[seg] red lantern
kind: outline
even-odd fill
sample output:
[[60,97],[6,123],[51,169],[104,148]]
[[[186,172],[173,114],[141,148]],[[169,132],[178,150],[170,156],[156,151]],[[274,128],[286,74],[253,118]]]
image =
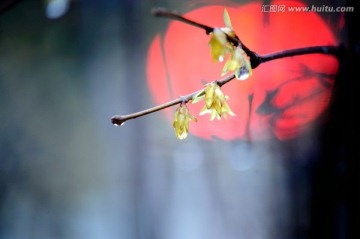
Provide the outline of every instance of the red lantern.
[[[313,124],[321,115],[328,105],[334,79],[338,66],[336,58],[332,56],[317,54],[312,54],[275,60],[261,65],[253,71],[253,75],[246,80],[242,81],[235,80],[222,87],[223,93],[231,98],[227,102],[237,116],[225,119],[210,121],[209,115],[197,116],[203,106],[203,102],[188,105],[192,114],[198,117],[198,122],[190,124],[190,133],[206,139],[216,137],[227,140],[239,139],[246,140],[260,140],[275,137],[283,140],[293,138],[305,131],[310,129]],[[213,27],[224,27],[223,14],[225,7],[229,13],[234,30],[243,42],[251,49],[260,54],[264,54],[287,49],[319,45],[336,45],[336,40],[329,27],[316,12],[289,12],[288,6],[298,7],[306,6],[299,1],[272,1],[272,5],[286,5],[285,12],[262,12],[263,5],[259,3],[251,3],[237,7],[231,6],[208,6],[196,9],[183,15],[189,18]],[[224,63],[214,63],[211,58],[208,43],[210,38],[203,30],[173,20],[169,25],[165,33],[156,35],[149,49],[147,63],[147,73],[149,89],[153,96],[155,104],[159,104],[203,88],[204,84],[220,78],[221,71]],[[166,109],[165,114],[172,123],[174,109]]]

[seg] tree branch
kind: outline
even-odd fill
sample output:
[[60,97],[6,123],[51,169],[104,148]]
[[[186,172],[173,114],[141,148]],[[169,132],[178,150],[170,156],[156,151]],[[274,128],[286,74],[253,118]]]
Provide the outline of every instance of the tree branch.
[[[204,24],[199,23],[189,19],[173,11],[168,10],[164,8],[152,8],[151,13],[155,16],[160,17],[164,17],[176,20],[184,23],[190,25],[200,28],[204,30],[205,30],[206,34],[209,34],[214,31],[215,28],[213,27],[208,26]],[[227,36],[227,40],[233,44],[235,46],[241,45],[242,48],[245,52],[250,58],[251,59],[256,59],[257,57],[256,53],[250,50],[247,46],[243,44],[236,34],[235,37],[230,36],[224,32]],[[250,60],[252,67],[254,63]]]
[[[251,65],[252,69],[254,69],[263,63],[282,58],[302,55],[309,54],[326,54],[330,55],[339,56],[341,48],[340,46],[315,46],[292,49],[290,49],[263,55],[259,55],[248,48],[241,41],[237,36],[233,37],[227,35],[227,40],[231,42],[235,46],[240,45],[245,52],[250,58]],[[203,89],[178,98],[168,102],[145,110],[130,114],[121,116],[117,115],[112,117],[111,120],[113,124],[118,126],[123,125],[125,121],[136,118],[182,103],[186,103],[192,100],[195,96],[204,94]],[[172,11],[169,11],[163,8],[156,8],[151,11],[154,16],[169,18],[180,21],[185,23],[205,30],[207,34],[211,33],[215,28],[190,20]],[[234,79],[236,75],[232,74],[222,79],[215,81],[220,87],[228,83]]]
[[0,14],[6,11],[16,4],[17,3],[21,1],[19,0],[2,0],[0,3]]
[[258,57],[258,64],[257,66],[263,63],[274,60],[282,58],[296,56],[308,54],[317,54],[315,53],[323,54],[327,54],[337,56],[340,54],[340,46],[312,46],[310,47],[306,47],[293,49],[285,50],[268,54],[263,55]]
[[[157,106],[141,111],[132,114],[124,115],[123,116],[117,115],[112,117],[111,120],[113,124],[119,126],[124,125],[125,121],[143,116],[172,106],[182,103],[187,103],[191,100],[197,95],[201,96],[203,93],[203,89],[197,91],[184,96],[180,96],[179,98],[173,100]],[[235,74],[232,74],[220,80],[215,81],[220,87],[225,84],[229,82],[235,78]]]
[[205,30],[207,35],[208,34],[211,33],[214,29],[215,28],[196,22],[191,20],[184,17],[173,11],[168,10],[164,8],[153,8],[151,11],[152,15],[156,16],[157,17],[164,17],[180,21],[189,25],[192,25],[196,27],[201,28]]

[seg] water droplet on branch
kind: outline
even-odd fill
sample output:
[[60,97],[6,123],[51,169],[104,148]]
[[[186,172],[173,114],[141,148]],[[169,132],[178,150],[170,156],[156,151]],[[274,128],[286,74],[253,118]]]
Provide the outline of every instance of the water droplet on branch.
[[124,124],[126,120],[127,119],[122,118],[124,117],[118,116],[113,116],[111,119],[112,124],[116,126],[120,126],[124,125]]

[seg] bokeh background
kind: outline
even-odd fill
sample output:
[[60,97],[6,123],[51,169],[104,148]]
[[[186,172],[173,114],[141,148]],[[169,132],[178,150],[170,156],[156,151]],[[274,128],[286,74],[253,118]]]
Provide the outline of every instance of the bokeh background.
[[[89,239],[136,238],[173,239],[226,238],[251,239],[320,238],[358,238],[359,200],[359,166],[358,139],[350,140],[359,132],[354,82],[357,77],[358,54],[351,54],[340,68],[325,125],[287,141],[273,139],[256,142],[215,140],[206,140],[190,135],[184,142],[176,139],[171,125],[160,112],[127,122],[123,127],[114,127],[109,120],[115,114],[125,114],[151,107],[155,104],[146,84],[146,54],[155,35],[166,28],[169,21],[152,17],[149,10],[156,5],[184,11],[206,4],[221,4],[221,1],[189,1],[155,0],[49,1],[24,0],[15,2],[3,0],[0,18],[0,239],[85,238]],[[344,17],[346,21],[341,37],[348,47],[359,44],[359,39],[354,22],[355,14]],[[341,16],[325,13],[324,18],[330,25]],[[356,6],[357,2],[345,2],[337,4]],[[336,4],[330,1],[319,1],[325,4]]]

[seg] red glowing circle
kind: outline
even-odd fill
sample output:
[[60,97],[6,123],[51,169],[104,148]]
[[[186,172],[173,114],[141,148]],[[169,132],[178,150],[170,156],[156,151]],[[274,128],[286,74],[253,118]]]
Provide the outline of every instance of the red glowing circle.
[[[256,140],[267,139],[274,136],[280,139],[289,139],[297,136],[311,127],[328,105],[334,79],[338,66],[336,57],[318,54],[312,54],[275,60],[261,65],[253,71],[253,75],[245,81],[233,81],[222,87],[222,91],[231,98],[227,102],[237,116],[225,119],[210,121],[209,115],[197,116],[203,106],[203,101],[196,104],[188,104],[190,111],[198,118],[198,122],[190,124],[190,133],[206,139],[216,137],[227,140],[239,139],[246,140]],[[260,54],[264,54],[287,49],[319,45],[336,45],[336,40],[329,28],[319,15],[313,12],[262,12],[262,6],[259,2],[237,6],[208,6],[196,9],[184,14],[187,18],[216,27],[224,27],[223,14],[225,7],[229,13],[234,30],[244,43],[251,49]],[[148,51],[147,68],[148,85],[155,103],[159,104],[200,89],[208,82],[219,79],[223,63],[213,63],[210,56],[210,50],[208,46],[209,36],[205,34],[203,30],[173,20],[169,25],[165,33],[156,35]],[[166,109],[165,113],[167,118],[172,122],[174,109]],[[292,1],[290,6],[306,6],[299,1]],[[290,1],[275,1],[277,5],[288,5]]]

